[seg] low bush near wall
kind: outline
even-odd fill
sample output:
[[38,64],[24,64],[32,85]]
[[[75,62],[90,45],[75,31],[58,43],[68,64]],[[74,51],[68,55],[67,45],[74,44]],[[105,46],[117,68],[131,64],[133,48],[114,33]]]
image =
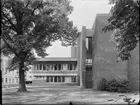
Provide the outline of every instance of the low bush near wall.
[[121,93],[125,92],[123,93],[129,92],[130,86],[129,85],[129,81],[124,80],[122,81],[118,81],[114,79],[110,81],[108,81],[104,78],[102,78],[100,84],[100,90],[103,91],[117,92],[123,92]]

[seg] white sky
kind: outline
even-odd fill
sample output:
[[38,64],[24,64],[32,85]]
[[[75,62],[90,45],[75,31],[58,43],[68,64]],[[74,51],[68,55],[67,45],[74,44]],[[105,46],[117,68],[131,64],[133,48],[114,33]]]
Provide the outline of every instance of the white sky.
[[[75,26],[77,26],[78,30],[81,31],[82,26],[86,26],[87,28],[91,29],[94,22],[94,21],[96,14],[103,13],[109,13],[111,6],[107,3],[109,3],[109,0],[72,0],[72,1],[71,5],[75,8],[74,9],[71,15],[69,16],[70,20],[72,20]],[[61,46],[61,42],[57,41],[54,43],[53,43],[51,47],[47,48],[46,52],[50,55],[46,57],[70,57],[71,55],[71,51],[70,47],[63,47]]]

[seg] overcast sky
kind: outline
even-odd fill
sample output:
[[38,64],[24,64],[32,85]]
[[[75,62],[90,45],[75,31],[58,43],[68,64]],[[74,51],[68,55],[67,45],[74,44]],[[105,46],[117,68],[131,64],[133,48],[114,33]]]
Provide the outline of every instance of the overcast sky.
[[[71,15],[69,16],[70,20],[72,20],[75,26],[77,26],[78,30],[81,31],[82,26],[86,26],[89,29],[91,29],[93,25],[96,15],[96,14],[103,13],[109,13],[111,6],[108,4],[109,0],[72,0],[71,4],[74,8],[74,9]],[[47,48],[47,50],[46,50],[49,55],[48,57],[70,57],[71,55],[71,51],[70,47],[62,47],[60,42],[58,41],[54,43],[53,43],[51,47]]]

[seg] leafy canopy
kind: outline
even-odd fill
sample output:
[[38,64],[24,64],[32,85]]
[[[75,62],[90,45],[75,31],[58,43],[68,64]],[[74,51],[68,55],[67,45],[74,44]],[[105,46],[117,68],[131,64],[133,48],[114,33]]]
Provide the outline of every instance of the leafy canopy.
[[16,59],[22,60],[27,63],[30,59],[34,58],[33,51],[34,50],[35,50],[38,56],[44,57],[47,55],[46,50],[47,47],[51,46],[51,42],[58,40],[62,41],[62,45],[66,46],[69,45],[75,44],[75,40],[79,35],[77,28],[73,26],[73,22],[68,20],[68,15],[72,13],[73,8],[74,7],[70,6],[70,1],[68,0],[2,0],[2,7],[1,11],[2,17],[2,40],[3,40],[5,44],[2,48],[2,52],[6,55],[9,55],[14,54]]
[[111,4],[115,5],[111,8],[110,13],[111,11],[111,16],[108,20],[109,24],[103,28],[103,30],[104,32],[109,31],[113,31],[112,38],[115,42],[116,40],[116,50],[118,54],[118,60],[128,60],[131,54],[130,54],[132,50],[136,47],[140,37],[139,32],[139,17],[140,1],[138,0],[110,0],[110,4]]

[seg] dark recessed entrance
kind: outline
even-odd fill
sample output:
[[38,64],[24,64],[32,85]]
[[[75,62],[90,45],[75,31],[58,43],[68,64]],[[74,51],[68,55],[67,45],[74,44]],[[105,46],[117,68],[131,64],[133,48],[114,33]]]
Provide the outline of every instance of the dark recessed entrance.
[[86,77],[85,75],[86,79],[85,77],[86,81],[86,88],[92,88],[92,65],[86,65]]

